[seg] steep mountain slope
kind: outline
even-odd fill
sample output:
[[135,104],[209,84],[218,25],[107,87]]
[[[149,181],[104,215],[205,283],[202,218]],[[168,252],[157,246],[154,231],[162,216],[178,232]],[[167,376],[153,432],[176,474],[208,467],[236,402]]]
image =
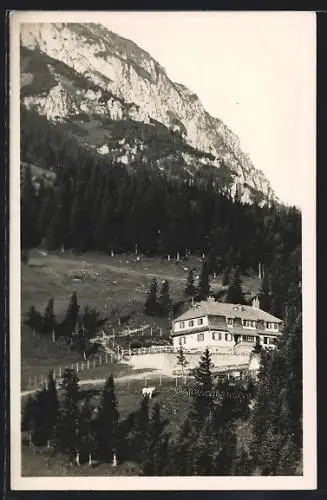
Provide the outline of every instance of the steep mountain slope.
[[155,165],[162,169],[173,164],[175,169],[183,168],[191,172],[206,165],[214,166],[221,171],[221,179],[234,193],[238,187],[244,201],[258,195],[267,200],[276,197],[263,173],[255,169],[248,156],[242,152],[238,137],[230,131],[222,121],[209,115],[203,107],[198,97],[184,86],[171,81],[162,67],[146,52],[130,41],[120,37],[98,24],[55,23],[37,24],[28,23],[21,26],[21,100],[26,107],[46,116],[49,120],[70,123],[73,132],[87,144],[96,148],[100,154],[109,154],[126,164],[150,155]]

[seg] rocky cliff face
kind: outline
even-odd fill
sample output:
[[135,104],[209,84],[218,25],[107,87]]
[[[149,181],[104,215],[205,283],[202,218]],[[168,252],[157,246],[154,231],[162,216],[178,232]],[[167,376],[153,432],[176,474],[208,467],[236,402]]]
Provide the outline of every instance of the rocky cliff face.
[[[105,133],[94,133],[94,127],[105,118],[112,121],[127,120],[144,124],[159,123],[178,133],[189,146],[197,150],[196,159],[197,165],[210,164],[220,168],[223,160],[233,178],[233,191],[239,188],[243,199],[247,200],[253,192],[263,193],[265,199],[272,199],[274,195],[267,180],[262,172],[255,169],[248,156],[242,152],[238,137],[220,120],[209,115],[202,105],[198,97],[183,85],[172,82],[168,77],[165,70],[146,52],[130,41],[120,37],[97,24],[64,24],[60,23],[36,24],[29,23],[21,26],[21,98],[24,105],[44,115],[50,120],[79,120],[89,132],[89,139],[101,154],[107,154],[111,147]],[[191,153],[186,157],[184,152],[184,161],[193,162]],[[122,151],[125,164],[129,161],[130,156]],[[129,147],[129,154],[133,152],[133,148]]]

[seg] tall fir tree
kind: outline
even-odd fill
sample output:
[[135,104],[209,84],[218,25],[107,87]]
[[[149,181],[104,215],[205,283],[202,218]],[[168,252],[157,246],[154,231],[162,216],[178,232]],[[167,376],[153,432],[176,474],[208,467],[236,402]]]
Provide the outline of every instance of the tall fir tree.
[[88,462],[91,466],[96,450],[96,442],[95,425],[95,421],[93,417],[94,410],[90,403],[90,399],[91,398],[87,397],[83,404],[79,414],[78,429],[78,433],[77,448],[82,456],[88,457]]
[[267,312],[270,312],[271,301],[270,284],[270,278],[268,273],[265,273],[262,280],[261,287],[259,294],[260,304],[260,308]]
[[43,319],[41,313],[37,311],[35,307],[31,306],[27,314],[27,319],[26,317],[25,323],[32,331],[34,333],[38,332],[38,333],[42,332],[43,326]]
[[48,375],[47,381],[46,394],[46,403],[44,411],[44,419],[47,437],[47,445],[49,446],[51,441],[54,439],[59,418],[59,414],[60,406],[57,391],[56,383],[52,370]]
[[149,437],[149,397],[144,397],[141,402],[140,408],[137,411],[134,417],[134,423],[133,427],[129,436],[129,455],[131,459],[141,464],[145,461],[147,454],[147,450],[146,443],[148,443]]
[[201,425],[201,423],[209,414],[212,410],[213,406],[213,378],[211,370],[213,366],[210,353],[207,347],[200,358],[200,360],[194,374],[195,383],[194,386],[194,395],[190,412],[192,418],[195,426]]
[[216,436],[216,431],[214,427],[214,422],[212,412],[211,410],[208,415],[206,415],[198,432],[195,440],[192,446],[192,453],[190,459],[190,466],[192,475],[201,475],[199,476],[211,475],[217,472],[215,464],[220,451]]
[[282,460],[287,460],[283,451],[286,446],[292,451],[294,469],[301,459],[302,447],[302,320],[301,313],[288,333],[284,334],[277,350],[269,351],[262,350],[258,382],[252,420],[253,436],[250,447],[252,457],[255,457],[256,464],[263,475],[275,475]]
[[203,261],[199,277],[199,280],[197,288],[197,300],[207,300],[211,292],[209,278],[209,268],[208,263],[207,261]]
[[21,427],[22,432],[24,432],[28,433],[28,439],[30,444],[34,443],[33,442],[33,437],[35,408],[35,399],[30,394],[23,408]]
[[76,459],[76,456],[79,451],[79,421],[80,415],[78,403],[80,395],[79,394],[79,379],[74,369],[66,368],[63,374],[62,381],[62,388],[64,392],[64,397],[63,402],[60,408],[60,412],[55,439],[56,448],[66,454],[72,459]]
[[193,446],[197,436],[197,432],[192,421],[192,417],[188,414],[183,422],[177,431],[176,437],[170,448],[170,459],[166,467],[166,471],[167,475],[177,475],[179,476],[192,475],[192,462]]
[[164,280],[161,287],[159,299],[159,309],[160,313],[163,317],[170,318],[172,307],[171,298],[170,300],[169,291],[169,282],[166,280]]
[[63,330],[64,335],[67,339],[71,340],[73,335],[78,332],[75,331],[77,324],[79,311],[80,307],[78,303],[77,294],[75,290],[71,296],[65,316],[65,317],[61,326],[62,332]]
[[228,288],[227,293],[225,298],[225,302],[229,303],[238,304],[244,304],[245,300],[242,288],[242,281],[241,281],[239,272],[238,268],[235,268],[232,273],[230,284]]
[[149,428],[146,437],[145,448],[143,456],[143,460],[141,466],[143,476],[162,476],[167,458],[168,440],[170,436],[163,431],[168,423],[168,420],[162,418],[159,404],[155,403],[152,410],[149,422]]
[[54,335],[55,337],[56,323],[54,309],[54,299],[50,298],[44,312],[43,319],[43,332],[47,335],[53,335],[54,341],[55,339]]

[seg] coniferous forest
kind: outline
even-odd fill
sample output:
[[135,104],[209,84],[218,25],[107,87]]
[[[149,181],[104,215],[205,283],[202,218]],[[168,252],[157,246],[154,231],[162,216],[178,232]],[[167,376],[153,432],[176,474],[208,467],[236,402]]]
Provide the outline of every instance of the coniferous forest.
[[[47,386],[25,402],[22,420],[22,430],[27,434],[30,445],[52,448],[54,454],[65,457],[78,465],[87,464],[93,468],[105,462],[113,466],[135,463],[138,476],[208,475],[261,475],[266,476],[298,474],[302,451],[302,407],[301,384],[302,380],[301,321],[300,316],[282,340],[278,350],[262,352],[262,363],[257,384],[250,380],[232,384],[227,381],[217,381],[213,376],[209,350],[204,350],[194,374],[194,382],[190,389],[180,388],[181,394],[187,393],[189,402],[184,419],[173,433],[168,431],[169,419],[164,414],[160,403],[144,397],[136,410],[122,418],[119,411],[119,400],[116,395],[115,383],[112,374],[108,377],[95,407],[92,395],[81,392],[77,373],[69,368],[63,374],[60,401],[52,372],[49,374]],[[252,434],[246,445],[238,445],[236,427],[241,422],[252,426]],[[178,363],[185,364],[184,353],[178,352]],[[249,406],[255,397],[254,409],[250,410]]]
[[[302,304],[301,281],[301,212],[294,207],[287,207],[271,200],[265,203],[242,203],[238,192],[232,196],[230,187],[220,182],[212,168],[189,174],[183,171],[177,176],[158,169],[151,160],[137,160],[128,166],[115,162],[114,158],[100,156],[84,145],[60,124],[51,124],[33,112],[21,108],[21,145],[22,177],[21,200],[21,255],[40,245],[49,250],[69,249],[76,253],[88,252],[125,253],[134,252],[136,245],[139,252],[149,256],[179,255],[186,258],[189,254],[205,255],[198,291],[190,272],[184,295],[207,299],[210,289],[209,275],[221,273],[228,288],[228,301],[242,303],[241,275],[263,270],[260,297],[261,308],[284,320],[284,332],[277,349],[262,352],[258,382],[233,389],[213,379],[209,351],[204,351],[196,372],[190,407],[176,435],[170,436],[159,404],[143,399],[138,410],[121,420],[113,377],[109,377],[104,387],[97,412],[93,411],[87,398],[81,400],[76,373],[71,370],[65,372],[62,385],[63,399],[59,400],[54,382],[50,374],[47,387],[25,405],[22,426],[36,446],[53,445],[55,450],[75,460],[118,462],[129,460],[139,464],[141,475],[292,475],[296,473],[302,451]],[[154,307],[168,318],[171,313],[168,285],[163,284],[158,308],[150,292],[144,306],[146,314],[153,314]],[[240,450],[236,441],[236,421],[241,418],[251,423],[252,435],[248,447]],[[48,332],[53,330],[53,303],[49,302],[42,325]],[[32,166],[37,167],[49,175],[33,179]],[[241,397],[230,397],[230,390],[241,391]],[[179,353],[178,362],[184,367],[183,353]],[[253,411],[248,410],[249,402],[254,399]]]
[[136,244],[140,253],[153,256],[198,254],[206,256],[210,273],[230,272],[235,267],[241,272],[257,271],[260,264],[265,271],[268,290],[272,291],[276,303],[270,304],[277,316],[282,314],[289,285],[294,282],[298,287],[301,273],[301,213],[294,207],[287,207],[271,202],[263,206],[254,203],[244,204],[239,201],[237,194],[233,196],[215,180],[214,173],[204,171],[192,177],[182,173],[179,177],[170,176],[148,164],[142,163],[126,166],[111,161],[82,146],[74,137],[58,125],[53,125],[33,112],[22,109],[21,118],[21,161],[46,169],[53,175],[51,182],[43,177],[35,184],[29,165],[22,172],[21,208],[22,250],[27,250],[43,243],[48,250],[71,249],[77,253],[91,251],[112,252],[133,252]]

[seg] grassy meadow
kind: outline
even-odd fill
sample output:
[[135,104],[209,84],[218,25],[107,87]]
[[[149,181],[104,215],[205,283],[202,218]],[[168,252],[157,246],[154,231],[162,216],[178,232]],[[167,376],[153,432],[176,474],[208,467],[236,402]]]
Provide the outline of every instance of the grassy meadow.
[[[40,476],[40,469],[43,476],[97,476],[124,475],[129,476],[138,475],[139,469],[137,463],[125,462],[114,468],[109,464],[102,463],[93,468],[86,464],[79,467],[71,463],[66,457],[54,453],[53,449],[31,447],[23,443],[22,454],[22,476]],[[152,378],[150,374],[149,385],[156,385],[156,392],[150,403],[150,409],[156,400],[160,403],[162,414],[168,421],[166,429],[174,437],[188,410],[191,399],[188,392],[193,383],[190,379],[185,382],[180,378],[176,387],[175,379],[163,378],[160,386],[158,377]],[[140,406],[142,396],[141,390],[145,383],[141,380],[125,380],[117,381],[116,388],[120,418],[123,419]],[[250,437],[251,430],[247,422],[240,421],[237,425],[238,446],[246,445]],[[81,398],[91,396],[91,403],[95,405],[100,395],[101,387],[88,386],[80,386]]]
[[[158,337],[160,327],[166,339],[169,334],[169,322],[165,318],[146,317],[142,311],[152,277],[157,278],[159,288],[163,280],[169,280],[170,294],[174,302],[183,300],[183,292],[186,282],[188,269],[194,268],[196,277],[200,271],[202,258],[190,257],[188,261],[180,261],[140,256],[138,263],[135,255],[118,255],[113,257],[101,254],[86,254],[75,257],[71,252],[46,254],[38,249],[31,251],[28,265],[21,265],[21,315],[22,319],[21,342],[21,364],[22,386],[26,388],[30,379],[44,375],[51,369],[68,366],[82,360],[81,354],[71,351],[69,347],[59,340],[54,344],[51,339],[40,335],[33,336],[29,328],[23,324],[27,312],[32,305],[42,313],[49,299],[53,296],[55,304],[55,313],[58,319],[62,319],[73,291],[77,292],[78,300],[82,310],[85,305],[95,307],[102,317],[107,318],[107,331],[111,332],[114,327],[117,334],[128,327],[135,328],[144,325],[153,325],[153,335]],[[110,371],[121,374],[130,372],[128,365],[115,363],[111,366],[107,365],[93,369],[96,375],[103,376]],[[259,278],[244,276],[244,290],[252,294],[259,289]],[[215,292],[223,288],[220,276],[211,280],[211,288]],[[125,325],[118,327],[118,317],[129,318]],[[82,372],[79,377],[85,377],[87,372]]]

